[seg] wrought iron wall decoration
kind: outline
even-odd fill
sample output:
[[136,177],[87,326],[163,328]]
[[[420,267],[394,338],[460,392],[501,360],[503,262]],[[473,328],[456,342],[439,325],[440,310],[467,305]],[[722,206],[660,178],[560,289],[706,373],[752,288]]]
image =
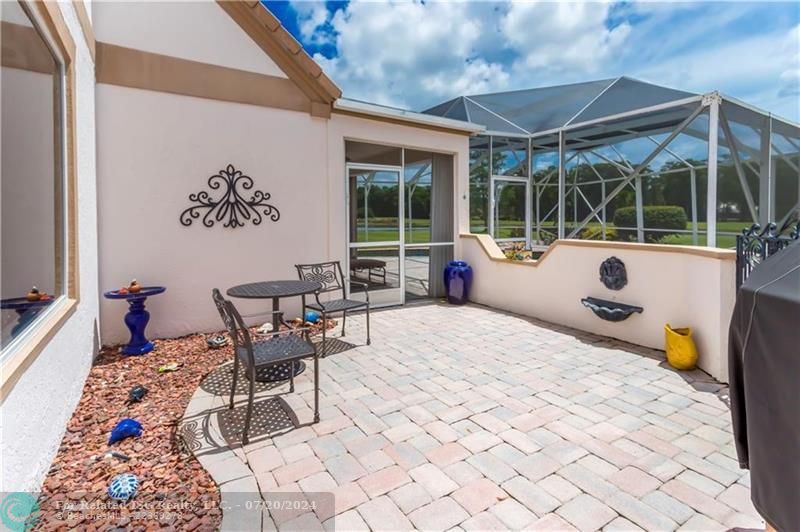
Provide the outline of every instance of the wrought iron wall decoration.
[[627,285],[627,275],[625,265],[621,260],[614,256],[613,256],[603,261],[599,269],[600,279],[605,287],[611,290],[620,290]]
[[736,284],[737,290],[758,265],[769,257],[796,241],[800,240],[800,221],[796,221],[793,228],[791,222],[787,222],[780,230],[775,223],[768,223],[763,229],[757,224],[753,224],[750,228],[742,230],[742,234],[737,236],[736,245]]
[[217,223],[222,223],[224,227],[235,228],[244,226],[249,219],[253,225],[259,225],[265,216],[276,223],[281,217],[278,208],[266,202],[272,197],[269,193],[258,190],[253,191],[247,199],[248,192],[255,186],[252,178],[244,174],[229,164],[227,168],[212,176],[208,180],[208,187],[213,190],[221,190],[220,197],[212,198],[208,191],[201,191],[189,195],[189,200],[196,204],[184,210],[180,216],[181,224],[188,227],[192,225],[193,221],[201,217],[203,225],[207,227],[212,227]]

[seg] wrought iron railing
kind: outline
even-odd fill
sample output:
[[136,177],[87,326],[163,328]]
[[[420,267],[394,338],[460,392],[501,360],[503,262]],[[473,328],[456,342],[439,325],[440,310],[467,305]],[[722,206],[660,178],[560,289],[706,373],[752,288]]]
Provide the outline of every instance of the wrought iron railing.
[[759,224],[754,224],[748,229],[743,230],[741,235],[737,235],[736,246],[736,284],[737,290],[756,267],[770,256],[785,248],[793,242],[800,238],[800,220],[793,227],[789,224],[785,224],[780,230],[775,223],[770,223],[762,229]]

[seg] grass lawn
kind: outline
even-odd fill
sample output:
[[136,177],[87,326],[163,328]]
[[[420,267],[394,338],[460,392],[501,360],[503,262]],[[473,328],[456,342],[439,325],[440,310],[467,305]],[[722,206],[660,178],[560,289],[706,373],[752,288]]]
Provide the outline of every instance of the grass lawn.
[[[745,229],[751,226],[751,222],[733,221],[719,221],[717,225],[717,248],[734,248],[736,243],[736,235],[741,233]],[[509,238],[513,236],[518,236],[524,227],[524,221],[504,221],[502,226],[498,228],[500,238]],[[674,234],[665,236],[659,243],[675,245],[693,245],[692,233],[684,233],[682,234]],[[706,236],[707,223],[698,221],[698,245],[705,246],[707,241]],[[471,219],[471,228],[473,232],[486,232],[485,222],[480,219]],[[598,221],[586,224],[585,229],[593,229],[599,232],[601,225]],[[546,226],[541,229],[553,233],[557,232],[555,226]],[[607,230],[615,229],[614,223],[607,223]],[[687,231],[691,227],[687,225]]]
[[[388,218],[370,219],[370,225],[368,233],[362,225],[358,230],[358,242],[382,242],[399,240],[399,232],[396,219]],[[723,221],[717,223],[717,248],[735,248],[736,235],[752,225],[748,222],[734,221]],[[406,224],[405,238],[407,243],[423,243],[430,242],[430,221],[425,219],[414,219],[411,231]],[[521,237],[524,233],[524,221],[513,221],[505,220],[498,229],[499,238]],[[659,243],[677,245],[693,245],[691,233],[666,235]],[[706,222],[698,222],[698,245],[702,246],[706,245]],[[472,232],[486,232],[484,220],[472,219],[470,223]],[[598,222],[593,222],[586,225],[585,229],[593,229],[599,232],[602,225]],[[614,223],[607,223],[607,230],[615,229]],[[555,233],[555,227],[547,227],[546,230]]]

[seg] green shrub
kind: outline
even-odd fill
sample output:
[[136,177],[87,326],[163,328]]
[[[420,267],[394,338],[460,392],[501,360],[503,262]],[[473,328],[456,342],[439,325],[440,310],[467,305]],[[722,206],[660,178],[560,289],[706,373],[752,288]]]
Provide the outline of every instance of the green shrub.
[[[645,228],[673,230],[685,230],[687,225],[687,218],[685,210],[680,206],[644,206],[643,211],[643,219]],[[617,229],[618,234],[621,240],[636,240],[636,230],[620,229],[620,227],[635,228],[637,224],[635,207],[621,207],[615,211],[613,222]],[[670,231],[645,231],[644,237],[646,242],[657,242],[667,236],[677,234]]]
[[[602,240],[602,226],[591,226],[582,230],[580,234],[580,239],[587,240]],[[611,241],[618,240],[617,232],[615,228],[608,226],[606,228],[606,239]]]

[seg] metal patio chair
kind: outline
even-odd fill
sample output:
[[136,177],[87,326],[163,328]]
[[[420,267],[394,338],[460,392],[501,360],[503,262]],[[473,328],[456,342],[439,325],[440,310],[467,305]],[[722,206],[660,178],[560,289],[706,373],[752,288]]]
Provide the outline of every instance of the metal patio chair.
[[[307,308],[320,312],[323,320],[322,335],[323,357],[326,353],[326,329],[325,325],[328,315],[342,313],[342,336],[345,337],[346,313],[364,308],[366,312],[366,344],[370,346],[370,321],[369,314],[370,308],[368,284],[344,277],[340,261],[330,261],[321,263],[296,265],[300,280],[314,281],[320,283],[321,287],[315,294],[316,302],[307,303],[304,295],[302,299],[303,305],[303,317]],[[365,301],[348,299],[346,293],[346,282],[350,285],[358,285],[364,287]],[[333,293],[341,291],[341,298],[322,302],[319,296],[325,293]]]
[[276,311],[246,316],[250,317],[267,314],[278,315],[280,322],[287,326],[288,330],[270,332],[267,338],[253,341],[243,318],[231,301],[224,299],[218,289],[213,288],[212,296],[225,326],[233,342],[234,357],[233,380],[231,391],[229,408],[233,408],[238,375],[238,367],[240,363],[244,365],[245,374],[249,381],[248,403],[242,441],[246,445],[249,440],[249,431],[253,408],[255,379],[258,371],[285,364],[292,364],[289,370],[290,380],[290,393],[294,391],[294,366],[297,361],[306,358],[314,358],[314,423],[319,422],[319,357],[315,346],[310,340],[308,327],[292,329],[283,319],[281,311]]

